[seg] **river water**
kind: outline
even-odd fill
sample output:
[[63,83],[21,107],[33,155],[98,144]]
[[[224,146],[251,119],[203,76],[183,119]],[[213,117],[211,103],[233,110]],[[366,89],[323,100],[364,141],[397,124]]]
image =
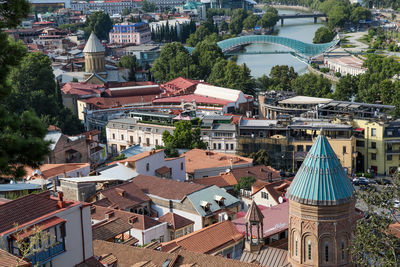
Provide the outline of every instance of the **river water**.
[[[296,72],[301,73],[307,72],[307,65],[289,54],[259,54],[253,55],[238,53],[238,58],[237,63],[240,64],[245,63],[250,69],[253,77],[258,78],[264,74],[269,75],[271,68],[276,65],[284,65],[293,66]],[[319,27],[323,26],[322,22],[318,19],[318,23],[314,24],[313,18],[301,18],[297,19],[288,19],[284,21],[284,25],[282,27],[280,20],[275,27],[275,29],[279,30],[278,36],[286,37],[299,40],[307,43],[311,43],[315,32]],[[246,51],[288,51],[290,48],[275,44],[250,44],[243,49]],[[302,11],[283,9],[278,9],[279,14],[286,14],[307,13]]]

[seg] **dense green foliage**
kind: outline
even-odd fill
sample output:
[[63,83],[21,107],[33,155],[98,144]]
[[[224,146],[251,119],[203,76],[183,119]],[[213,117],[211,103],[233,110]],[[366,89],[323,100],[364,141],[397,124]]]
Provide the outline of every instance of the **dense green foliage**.
[[6,28],[13,28],[19,25],[22,19],[28,15],[29,9],[29,1],[19,0],[7,1],[0,5],[0,108],[0,176],[14,177],[17,179],[22,178],[25,174],[23,166],[30,166],[36,169],[44,159],[44,156],[49,152],[48,143],[43,140],[47,132],[46,126],[40,121],[33,111],[32,112],[27,105],[22,113],[15,113],[7,107],[7,103],[8,97],[12,89],[11,83],[7,78],[11,70],[19,64],[24,57],[26,50],[21,43],[18,43],[9,38],[7,33],[3,32],[1,29]]
[[258,21],[258,17],[256,15],[252,14],[250,14],[250,16],[249,14],[245,20],[244,18],[243,24],[243,28],[247,30],[252,30],[257,25]]
[[248,15],[245,10],[240,8],[241,9],[236,9],[233,11],[229,25],[229,29],[232,34],[238,34],[242,32],[243,28],[243,23],[247,16]]
[[255,82],[252,78],[250,73],[250,69],[244,64],[239,66],[233,61],[220,58],[214,65],[211,71],[211,75],[207,81],[212,84],[218,86],[230,88],[240,90],[247,94],[254,95]]
[[177,152],[176,149],[190,149],[197,148],[204,149],[208,146],[201,139],[201,134],[200,129],[198,125],[199,124],[198,120],[188,121],[182,120],[174,123],[175,128],[172,135],[169,131],[164,131],[162,135],[162,139],[165,146],[164,147],[158,146],[158,148],[164,148],[166,156],[169,157],[173,156],[177,156]]
[[293,67],[289,67],[286,65],[277,65],[272,68],[269,76],[264,75],[257,79],[257,87],[262,90],[295,91],[299,95],[322,97],[330,97],[332,93],[331,90],[331,82],[326,78],[310,73],[304,74],[299,76],[294,70]]
[[274,27],[279,20],[279,17],[276,9],[270,8],[268,8],[267,11],[260,20],[259,24],[264,28],[267,29]]
[[268,166],[269,164],[269,158],[268,151],[261,149],[260,151],[254,152],[249,155],[253,160],[253,165],[263,165]]
[[113,23],[112,22],[109,15],[106,13],[102,11],[95,11],[87,17],[85,33],[85,37],[89,37],[91,32],[93,31],[100,40],[108,40],[109,38],[109,33],[112,28]]
[[234,192],[234,193],[237,197],[240,193],[240,190],[243,189],[248,191],[251,190],[252,183],[253,185],[256,180],[255,177],[249,176],[251,177],[241,177],[237,184],[233,186]]
[[39,52],[27,54],[23,57],[20,64],[12,69],[8,77],[8,81],[12,86],[12,91],[8,96],[5,104],[8,110],[22,115],[27,108],[33,109],[43,122],[60,127],[64,133],[71,135],[83,132],[83,126],[77,117],[68,109],[63,106],[61,98],[60,89],[55,80],[49,57]]
[[135,81],[135,72],[140,66],[135,55],[126,55],[122,57],[118,63],[118,66],[121,67],[127,68],[129,71],[128,77],[127,77],[129,81]]
[[157,9],[157,5],[155,3],[147,1],[148,0],[145,0],[142,2],[141,9],[143,12],[155,12]]
[[313,40],[313,43],[326,43],[332,41],[336,34],[335,32],[326,27],[321,27],[316,30]]
[[393,211],[399,212],[398,208],[394,207],[393,200],[400,199],[400,182],[397,174],[392,180],[392,184],[382,187],[378,190],[359,191],[357,198],[359,202],[364,202],[367,209],[365,212],[365,217],[359,220],[356,227],[353,241],[351,244],[351,253],[354,264],[358,266],[399,266],[400,262],[400,257],[398,253],[400,246],[400,240],[394,236],[392,232],[388,231],[389,225],[395,222]]
[[[179,27],[174,25],[170,25],[168,21],[165,25],[163,24],[162,23],[161,27],[155,29],[151,28],[152,39],[153,41],[162,42],[171,42],[178,41],[184,43],[185,43],[189,36],[196,31],[196,26],[194,21],[192,21],[188,24],[183,24]],[[177,30],[180,29],[180,31]]]

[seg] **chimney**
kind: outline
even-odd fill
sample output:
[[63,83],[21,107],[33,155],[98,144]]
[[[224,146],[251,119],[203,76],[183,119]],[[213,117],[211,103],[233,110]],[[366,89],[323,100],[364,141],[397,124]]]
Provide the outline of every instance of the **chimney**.
[[53,192],[57,192],[57,180],[55,179],[51,182],[53,182]]
[[233,160],[234,159],[230,158],[230,167],[232,171],[233,169],[233,163],[232,165]]
[[58,195],[58,200],[57,205],[59,209],[60,207],[60,209],[65,207],[65,202],[63,200],[63,192],[59,192],[57,193]]
[[105,214],[105,219],[109,219],[113,217],[114,215],[114,211],[107,211]]

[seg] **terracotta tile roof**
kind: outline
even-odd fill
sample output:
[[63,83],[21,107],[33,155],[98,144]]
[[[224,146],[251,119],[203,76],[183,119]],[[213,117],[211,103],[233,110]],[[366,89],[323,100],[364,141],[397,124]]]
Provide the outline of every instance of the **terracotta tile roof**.
[[231,187],[237,184],[237,181],[235,177],[229,172],[225,173],[221,173],[220,175],[216,176],[202,178],[194,179],[193,181],[196,183],[208,186],[215,185],[222,188],[225,187]]
[[240,180],[240,178],[245,177],[251,176],[256,178],[257,179],[261,180],[268,181],[270,176],[269,177],[270,173],[272,174],[272,178],[273,180],[280,179],[281,175],[280,177],[279,171],[278,171],[273,168],[269,166],[259,165],[255,166],[238,168],[235,168],[231,171],[237,180]]
[[166,167],[167,166],[163,166],[155,170],[155,172],[161,175],[163,175],[169,172],[170,172],[170,168]]
[[[285,202],[272,207],[267,207],[261,210],[261,214],[263,215],[263,230],[264,228],[263,236],[266,237],[270,236],[274,234],[288,229],[289,219],[289,202]],[[240,233],[245,234],[246,232],[245,224],[246,222],[246,217],[241,217],[231,221]],[[257,233],[256,225],[253,228],[253,233]]]
[[209,151],[200,149],[193,149],[183,154],[185,155],[186,173],[192,173],[198,169],[203,169],[219,167],[230,167],[230,159],[232,159],[232,165],[252,164],[252,159],[235,155],[216,152]]
[[[117,185],[99,192],[96,194],[100,194],[110,202],[114,205],[113,206],[119,209],[126,209],[140,204],[147,201],[150,201],[150,198],[135,184],[131,182],[128,182],[123,184]],[[99,204],[96,201],[95,204]]]
[[193,93],[195,89],[197,84],[201,82],[199,81],[193,80],[181,77],[172,80],[166,83],[161,85],[161,86],[165,91],[165,95],[173,95],[186,93]]
[[252,196],[262,189],[265,188],[272,197],[277,203],[279,203],[278,201],[279,197],[283,197],[284,198],[286,194],[286,192],[292,182],[293,178],[289,178],[287,179],[278,181],[270,183],[267,182],[264,186],[255,191],[254,190]]
[[189,251],[210,254],[219,250],[224,247],[235,243],[244,238],[244,237],[236,228],[234,224],[230,221],[223,221],[209,226],[176,239],[162,244],[162,251],[166,251],[165,248],[171,249],[173,243],[177,247],[181,247]]
[[389,227],[389,231],[398,238],[400,239],[400,223],[393,223],[395,224],[391,224]]
[[99,135],[101,134],[101,131],[96,129],[82,133],[84,136],[85,134],[85,138],[88,139],[92,136]]
[[115,237],[120,234],[122,234],[130,230],[132,227],[129,223],[119,218],[113,218],[111,219],[106,221],[102,223],[97,224],[92,227],[92,239],[95,240],[103,240],[107,241]]
[[6,251],[2,249],[0,249],[0,267],[11,267],[9,266],[20,267],[31,266],[31,264],[21,259]]
[[175,213],[169,212],[159,218],[159,221],[168,223],[168,227],[174,229],[174,230],[182,228],[194,223],[194,221],[192,221]]
[[[141,230],[145,230],[153,227],[162,223],[148,216],[129,212],[118,210],[117,210],[96,205],[93,205],[91,211],[91,215],[92,219],[97,220],[104,220],[106,217],[106,213],[112,211],[114,215],[112,215],[116,218],[120,218],[125,222],[130,224],[132,228]],[[133,218],[134,218],[133,223],[129,221]]]
[[[75,170],[90,166],[90,164],[88,163],[65,163],[61,164],[45,164],[41,165],[39,169],[41,172],[40,178],[44,178],[47,179],[60,175],[64,175],[64,173],[68,173]],[[26,167],[25,166],[26,176],[30,176],[34,179],[35,173],[34,175],[35,170],[30,167]]]
[[246,263],[224,258],[220,256],[215,256],[192,252],[181,249],[176,250],[172,253],[168,253],[149,249],[141,248],[103,241],[95,240],[93,243],[94,254],[98,256],[111,254],[117,258],[119,266],[161,266],[165,263],[170,267],[194,267],[192,266],[201,267],[255,267],[259,266],[258,264]]
[[139,175],[134,178],[132,182],[145,193],[148,194],[160,197],[167,199],[182,200],[185,196],[201,189],[205,188],[205,186],[193,183],[186,182],[182,182],[169,179],[155,177],[153,176]]
[[164,150],[162,149],[156,149],[158,150],[154,150],[146,151],[141,153],[127,158],[122,160],[116,161],[113,162],[108,165],[110,165],[118,163],[123,163],[121,164],[128,162],[135,162],[142,159],[150,156],[157,153],[159,153]]
[[74,266],[77,267],[103,267],[105,266],[101,263],[94,257],[94,256],[90,258],[85,260],[85,261],[77,265]]
[[61,89],[64,94],[71,94],[83,96],[87,95],[98,94],[102,94],[100,93],[104,91],[104,85],[100,85],[92,84],[81,82],[69,82],[71,83],[66,83]]
[[99,109],[104,109],[108,108],[119,107],[125,105],[140,103],[151,103],[151,102],[156,95],[146,95],[142,96],[137,96],[115,97],[95,97],[83,99],[78,100],[92,105],[96,108]]
[[188,95],[182,95],[176,96],[166,97],[155,99],[153,100],[153,104],[167,104],[165,103],[181,104],[183,100],[186,103],[191,103],[195,101],[198,105],[215,105],[224,106],[230,103],[231,102],[223,99],[199,95],[191,94]]
[[57,205],[57,199],[49,197],[51,192],[47,191],[39,194],[30,194],[9,202],[0,205],[0,236],[6,232],[11,232],[15,231],[15,224],[17,224],[21,227],[24,227],[24,224],[29,223],[33,223],[37,219],[39,219],[47,215],[52,214],[70,207],[70,206],[78,204],[78,202],[70,201],[64,201],[66,207],[60,209]]
[[61,129],[58,127],[53,125],[49,125],[47,130],[50,131],[57,131],[61,132]]

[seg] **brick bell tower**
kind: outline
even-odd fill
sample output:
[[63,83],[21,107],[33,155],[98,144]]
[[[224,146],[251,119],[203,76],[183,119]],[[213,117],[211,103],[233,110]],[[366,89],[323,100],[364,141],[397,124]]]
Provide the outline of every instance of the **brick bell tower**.
[[289,229],[288,252],[288,260],[293,267],[314,266],[353,266],[348,248],[351,240],[356,220],[355,211],[354,189],[348,177],[340,163],[328,140],[322,130],[308,154],[288,190],[287,196],[290,200],[289,205]]

